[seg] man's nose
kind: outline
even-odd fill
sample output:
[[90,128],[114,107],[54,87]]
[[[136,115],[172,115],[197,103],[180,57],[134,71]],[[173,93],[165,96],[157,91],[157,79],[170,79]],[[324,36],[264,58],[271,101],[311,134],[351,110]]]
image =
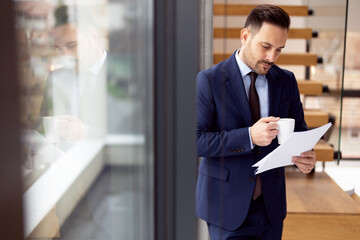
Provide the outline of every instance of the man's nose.
[[268,51],[266,56],[266,60],[269,62],[275,62],[279,56],[279,53],[275,50],[273,51]]
[[71,55],[71,51],[69,51],[66,47],[62,47],[64,48],[61,48],[59,52],[60,52],[61,55]]

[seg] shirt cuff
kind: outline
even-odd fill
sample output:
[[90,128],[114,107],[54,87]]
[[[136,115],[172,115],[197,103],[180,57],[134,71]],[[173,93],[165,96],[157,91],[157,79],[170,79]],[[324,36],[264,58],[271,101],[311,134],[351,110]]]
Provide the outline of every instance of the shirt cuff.
[[250,133],[250,126],[248,129],[249,136],[250,146],[252,150],[254,147],[254,145],[253,145]]

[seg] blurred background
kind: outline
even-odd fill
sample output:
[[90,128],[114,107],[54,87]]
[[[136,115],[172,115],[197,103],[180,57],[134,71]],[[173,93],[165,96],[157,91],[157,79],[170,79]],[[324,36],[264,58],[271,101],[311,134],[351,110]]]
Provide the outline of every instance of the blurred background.
[[[1,66],[4,73],[1,104],[3,110],[1,146],[3,151],[1,174],[1,223],[4,239],[208,239],[206,225],[195,217],[195,186],[197,171],[197,161],[195,147],[196,111],[195,80],[197,72],[210,67],[226,58],[241,46],[239,35],[249,10],[257,4],[267,3],[282,6],[290,14],[292,22],[288,42],[277,64],[294,72],[298,81],[306,120],[311,129],[332,122],[332,126],[315,147],[318,162],[314,172],[308,176],[298,176],[292,168],[287,168],[288,216],[284,229],[284,239],[360,239],[360,160],[360,55],[359,0],[296,0],[292,1],[202,0],[15,0],[6,0],[1,3]],[[294,225],[300,222],[308,235],[299,235]],[[290,189],[302,189],[297,192]]]

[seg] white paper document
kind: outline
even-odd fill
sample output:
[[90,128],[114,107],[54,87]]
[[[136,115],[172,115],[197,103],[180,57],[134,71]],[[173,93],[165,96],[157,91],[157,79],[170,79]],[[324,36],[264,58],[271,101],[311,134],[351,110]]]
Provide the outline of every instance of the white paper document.
[[301,153],[311,150],[319,140],[326,132],[330,127],[332,123],[329,123],[315,129],[310,130],[301,132],[293,132],[286,141],[265,157],[251,167],[257,167],[254,174],[258,174],[268,170],[289,165],[293,165],[292,160],[292,156],[300,156]]

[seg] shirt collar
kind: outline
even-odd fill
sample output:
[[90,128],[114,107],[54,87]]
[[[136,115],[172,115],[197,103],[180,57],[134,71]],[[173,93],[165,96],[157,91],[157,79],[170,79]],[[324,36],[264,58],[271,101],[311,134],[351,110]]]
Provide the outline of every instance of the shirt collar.
[[242,48],[239,48],[236,52],[235,56],[240,72],[242,76],[243,77],[247,75],[249,73],[253,71],[253,70],[246,65],[241,59],[239,55],[240,49]]
[[96,76],[99,73],[104,63],[107,56],[107,52],[104,50],[103,49],[103,54],[99,60],[90,67],[89,71],[95,74]]

